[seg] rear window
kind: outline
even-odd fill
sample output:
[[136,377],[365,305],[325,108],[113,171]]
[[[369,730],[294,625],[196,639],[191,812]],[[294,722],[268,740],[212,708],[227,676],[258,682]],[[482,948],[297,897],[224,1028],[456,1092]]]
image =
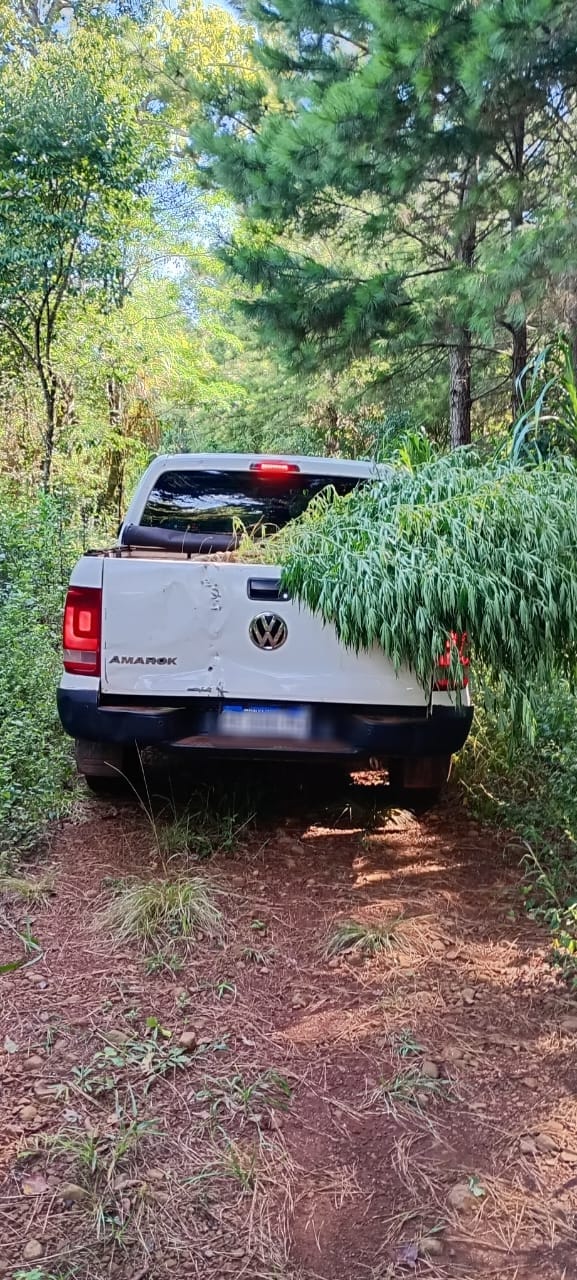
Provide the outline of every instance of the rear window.
[[214,533],[233,534],[240,523],[250,531],[260,527],[270,533],[302,514],[313,497],[330,485],[341,495],[348,494],[359,482],[358,478],[329,477],[321,475],[290,475],[274,476],[238,471],[168,471],[163,474],[150,492],[140,523],[145,526],[194,533]]

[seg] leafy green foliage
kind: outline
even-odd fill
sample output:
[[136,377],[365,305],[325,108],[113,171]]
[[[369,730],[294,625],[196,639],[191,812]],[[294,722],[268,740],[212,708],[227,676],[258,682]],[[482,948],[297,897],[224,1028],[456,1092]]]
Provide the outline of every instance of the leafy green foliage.
[[13,1280],[70,1280],[69,1273],[67,1277],[62,1273],[57,1274],[52,1272],[49,1273],[40,1268],[34,1268],[30,1270],[18,1270],[13,1273]]
[[553,960],[577,987],[577,699],[566,681],[558,681],[539,690],[534,702],[535,732],[533,741],[512,739],[507,727],[491,711],[481,708],[477,711],[475,732],[468,743],[459,766],[461,781],[468,803],[476,815],[518,835],[525,876],[523,895],[526,907],[551,930],[553,937]]
[[487,670],[503,712],[530,733],[535,694],[561,673],[573,674],[577,636],[577,586],[574,569],[574,531],[577,514],[576,470],[570,459],[559,459],[528,470],[499,461],[481,462],[474,452],[462,450],[413,469],[391,469],[390,476],[341,498],[330,492],[319,497],[301,518],[265,547],[265,555],[284,564],[284,582],[291,593],[335,626],[342,643],[356,650],[379,646],[398,668],[406,664],[429,689],[436,659],[450,647],[452,676],[459,683],[459,652],[451,640],[452,632],[468,633],[476,671]]
[[403,1028],[398,1032],[392,1032],[390,1039],[393,1050],[398,1056],[402,1058],[418,1056],[425,1054],[425,1047],[417,1040],[415,1035],[410,1028]]
[[71,1129],[63,1129],[46,1137],[46,1145],[52,1156],[65,1155],[73,1161],[88,1189],[95,1192],[98,1182],[111,1186],[118,1171],[129,1157],[135,1153],[144,1138],[157,1136],[160,1131],[154,1120],[135,1119],[128,1121],[122,1119],[116,1126],[100,1131],[96,1130],[83,1134]]
[[90,1096],[99,1097],[133,1078],[139,1082],[144,1081],[144,1094],[148,1093],[157,1080],[189,1067],[191,1059],[182,1047],[169,1042],[159,1033],[157,1028],[152,1028],[145,1039],[128,1039],[125,1045],[108,1045],[94,1055],[90,1064],[73,1068],[72,1076],[75,1085]]
[[127,1181],[128,1171],[135,1173],[137,1158],[149,1140],[159,1136],[161,1131],[154,1120],[135,1118],[128,1120],[119,1116],[114,1118],[117,1122],[83,1134],[69,1126],[56,1133],[44,1136],[49,1159],[63,1157],[78,1182],[63,1185],[64,1192],[70,1191],[70,1201],[82,1206],[86,1212],[85,1231],[92,1219],[92,1230],[97,1241],[105,1241],[110,1244],[121,1243],[131,1216],[132,1205],[123,1203],[122,1183]]
[[[467,744],[460,765],[461,782],[473,811],[519,836],[524,872],[523,898],[530,913],[549,927],[553,936],[553,960],[577,986],[577,703],[573,683],[559,677],[554,667],[533,692],[534,731],[531,739],[514,737],[498,711],[498,688],[493,701],[478,707],[474,732]],[[562,336],[555,338],[527,367],[523,381],[524,410],[512,434],[511,455],[530,464],[549,456],[554,468],[562,450],[574,456],[577,443],[577,385],[573,357],[568,339]]]
[[0,491],[0,683],[0,859],[18,844],[21,849],[30,844],[45,823],[59,814],[66,804],[72,772],[71,749],[59,726],[54,694],[61,667],[61,615],[70,569],[82,546],[82,525],[63,501],[53,498],[29,499],[5,488]]
[[163,952],[157,952],[147,957],[145,965],[145,970],[148,975],[153,975],[165,972],[174,974],[180,972],[184,966],[184,960],[179,956],[175,954]]
[[140,80],[119,41],[111,43],[104,32],[78,30],[68,41],[46,41],[31,58],[18,48],[0,69],[0,291],[0,331],[16,357],[32,370],[44,398],[46,424],[43,466],[44,487],[48,487],[58,415],[60,380],[54,361],[54,342],[63,307],[69,298],[98,298],[102,305],[117,301],[126,264],[124,240],[134,219],[136,207],[144,205],[144,184],[153,177],[160,153],[157,143],[159,128],[154,118],[141,111]]

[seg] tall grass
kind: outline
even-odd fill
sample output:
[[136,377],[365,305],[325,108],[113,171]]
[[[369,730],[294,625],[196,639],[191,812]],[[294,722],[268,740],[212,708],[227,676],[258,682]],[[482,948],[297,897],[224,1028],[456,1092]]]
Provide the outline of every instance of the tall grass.
[[566,336],[559,335],[536,355],[522,373],[520,379],[524,405],[523,411],[513,430],[510,453],[515,461],[540,460],[551,455],[553,451],[575,453],[577,449],[577,375],[573,362],[571,346]]

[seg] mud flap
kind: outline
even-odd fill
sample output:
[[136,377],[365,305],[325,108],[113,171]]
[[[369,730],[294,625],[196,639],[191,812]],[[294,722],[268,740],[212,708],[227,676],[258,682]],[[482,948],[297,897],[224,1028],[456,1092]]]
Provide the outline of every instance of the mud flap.
[[451,771],[452,758],[449,754],[440,756],[407,757],[390,761],[389,770],[390,781],[396,787],[408,790],[438,790],[447,782]]
[[129,770],[129,758],[132,752],[123,745],[103,742],[95,742],[82,739],[75,739],[75,757],[78,771],[86,777],[95,777],[108,778],[117,780],[126,776]]

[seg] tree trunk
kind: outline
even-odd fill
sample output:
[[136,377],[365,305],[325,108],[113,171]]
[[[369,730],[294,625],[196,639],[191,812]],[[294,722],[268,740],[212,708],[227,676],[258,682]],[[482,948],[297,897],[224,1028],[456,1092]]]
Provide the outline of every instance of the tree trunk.
[[[528,333],[526,316],[520,322],[512,324],[512,342],[511,373],[512,379],[511,398],[513,418],[516,419],[521,411],[523,403],[523,372],[526,368],[528,356]],[[514,122],[512,139],[514,160],[513,171],[518,184],[515,204],[510,213],[510,232],[512,243],[523,226],[523,211],[524,205],[523,190],[525,155],[525,135],[526,127],[525,118],[522,113]],[[524,302],[520,290],[510,300],[522,307]]]
[[53,375],[49,380],[43,381],[43,391],[45,404],[46,420],[44,435],[44,451],[41,470],[42,480],[42,486],[45,492],[49,492],[50,486],[57,420],[57,381]]
[[337,407],[335,403],[331,401],[326,404],[324,412],[326,421],[325,434],[325,446],[326,452],[329,457],[338,454],[341,443],[339,436],[339,416]]
[[455,334],[455,344],[451,349],[449,355],[450,387],[450,447],[454,449],[471,443],[471,337],[469,329],[462,329]]
[[120,438],[124,409],[122,384],[114,375],[107,380],[107,394],[109,414],[109,424],[114,434],[112,447],[109,455],[107,485],[100,505],[103,510],[111,510],[115,508],[119,521],[121,517],[122,494],[124,470],[124,452]]
[[[471,410],[472,404],[471,383],[472,346],[471,333],[467,326],[459,326],[453,331],[449,359],[450,444],[452,449],[471,444]],[[475,260],[477,227],[474,213],[470,214],[468,209],[471,193],[477,183],[477,160],[466,169],[462,179],[460,194],[460,209],[463,219],[461,230],[455,249],[455,260],[467,269],[472,268]]]
[[528,359],[528,343],[527,324],[525,320],[519,325],[514,327],[512,333],[512,411],[514,419],[518,418],[523,406],[523,372],[526,367]]
[[563,317],[569,343],[573,368],[577,371],[577,275],[571,272],[566,279],[564,287]]

